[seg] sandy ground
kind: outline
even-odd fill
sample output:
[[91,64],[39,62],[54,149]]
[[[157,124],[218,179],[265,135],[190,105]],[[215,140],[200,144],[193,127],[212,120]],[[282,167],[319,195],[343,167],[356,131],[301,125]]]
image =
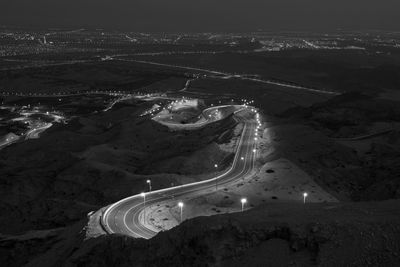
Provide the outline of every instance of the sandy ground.
[[269,145],[268,132],[268,128],[264,130],[264,137],[260,142],[259,147],[263,147],[262,152],[258,156],[259,159],[265,159],[272,158],[268,162],[258,167],[256,172],[226,187],[219,187],[217,192],[212,192],[208,194],[190,199],[173,199],[147,208],[144,215],[142,212],[141,216],[145,216],[147,227],[155,231],[168,230],[177,225],[180,221],[180,209],[178,206],[178,201],[184,201],[184,206],[182,216],[184,220],[200,216],[209,216],[224,213],[241,212],[241,204],[240,200],[245,197],[248,200],[244,208],[247,209],[261,205],[265,203],[303,203],[303,193],[307,192],[306,202],[310,203],[325,202],[337,202],[338,200],[328,193],[313,181],[309,175],[292,162],[285,158],[273,156],[275,150]]
[[[369,134],[366,134],[359,137],[351,138],[338,138],[334,140],[340,144],[351,148],[357,151],[358,155],[363,156],[369,152],[374,144],[379,144],[384,145],[388,144],[388,139],[391,139],[387,136],[391,133],[386,131],[391,130],[400,131],[400,123],[395,123],[379,122],[373,124],[369,129]],[[380,133],[381,132],[384,134],[374,136],[374,134]]]

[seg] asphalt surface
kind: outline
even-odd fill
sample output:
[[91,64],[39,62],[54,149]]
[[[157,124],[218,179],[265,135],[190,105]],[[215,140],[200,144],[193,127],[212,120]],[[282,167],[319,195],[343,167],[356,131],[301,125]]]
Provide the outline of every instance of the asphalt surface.
[[53,126],[53,124],[51,123],[46,123],[45,125],[38,127],[36,127],[30,130],[26,133],[25,138],[26,140],[31,139],[35,139],[39,138],[40,134],[47,130],[49,128]]
[[224,187],[234,182],[247,176],[253,171],[255,158],[256,153],[253,152],[256,146],[254,137],[256,132],[257,123],[255,118],[248,119],[240,115],[243,112],[235,113],[235,119],[244,122],[244,127],[232,166],[227,172],[214,178],[207,180],[170,188],[163,189],[146,193],[144,202],[144,198],[140,195],[136,195],[122,200],[108,207],[104,212],[101,219],[101,223],[104,229],[110,234],[115,233],[127,235],[139,238],[144,238],[149,239],[158,233],[146,228],[143,222],[144,217],[142,212],[145,208],[155,204],[173,199],[191,198],[205,194],[208,194],[217,190],[223,190]]

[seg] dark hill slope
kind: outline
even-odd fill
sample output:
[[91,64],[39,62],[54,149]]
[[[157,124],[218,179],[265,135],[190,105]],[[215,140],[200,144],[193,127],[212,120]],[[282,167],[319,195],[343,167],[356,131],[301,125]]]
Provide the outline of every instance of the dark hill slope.
[[[120,235],[104,236],[94,239],[83,241],[85,235],[80,224],[64,229],[56,235],[49,234],[47,238],[25,239],[11,239],[0,241],[0,252],[5,248],[14,253],[0,254],[2,263],[15,263],[17,257],[19,263],[30,263],[30,266],[400,266],[400,201],[385,201],[383,202],[371,202],[297,205],[289,204],[274,204],[261,207],[241,213],[220,215],[211,217],[201,217],[184,222],[181,226],[160,234],[150,240],[135,239]],[[35,243],[35,249],[31,248]]]

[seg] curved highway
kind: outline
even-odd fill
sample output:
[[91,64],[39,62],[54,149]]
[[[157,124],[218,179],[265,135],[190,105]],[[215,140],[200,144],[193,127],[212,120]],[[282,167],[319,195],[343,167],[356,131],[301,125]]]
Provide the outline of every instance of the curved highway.
[[218,190],[222,190],[224,186],[243,178],[250,174],[254,168],[256,146],[255,139],[257,128],[257,123],[255,118],[248,118],[250,115],[244,116],[240,115],[243,108],[234,114],[235,119],[244,123],[243,131],[237,149],[233,163],[230,169],[221,175],[211,179],[183,185],[145,193],[145,203],[142,195],[137,195],[129,197],[109,206],[104,212],[101,219],[101,223],[103,227],[109,234],[116,233],[123,234],[135,237],[149,239],[158,233],[147,228],[141,223],[143,222],[142,211],[147,207],[163,201],[174,199],[191,198]]

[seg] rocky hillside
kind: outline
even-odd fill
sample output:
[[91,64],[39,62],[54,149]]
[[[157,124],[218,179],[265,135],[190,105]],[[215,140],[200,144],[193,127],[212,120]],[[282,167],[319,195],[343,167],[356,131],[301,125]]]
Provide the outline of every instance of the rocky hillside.
[[358,93],[351,93],[335,97],[323,103],[314,104],[311,108],[298,107],[283,113],[280,117],[281,121],[279,127],[275,127],[269,132],[278,150],[310,174],[320,184],[343,200],[350,199],[355,201],[366,200],[380,200],[400,198],[400,182],[399,178],[400,166],[400,111],[398,103],[393,101],[366,96]]
[[[235,129],[237,122],[230,117],[222,121],[211,124],[205,128],[194,131],[182,132],[172,132],[166,127],[144,117],[139,116],[149,104],[138,102],[121,106],[105,113],[100,113],[74,119],[66,126],[62,125],[56,126],[45,132],[41,138],[10,146],[0,152],[0,207],[2,211],[0,218],[1,233],[17,233],[25,231],[62,227],[85,218],[87,213],[98,209],[132,194],[141,192],[147,188],[146,179],[152,178],[154,189],[182,183],[186,178],[185,174],[202,174],[216,171],[211,162],[199,169],[185,167],[192,161],[199,158],[198,151],[202,151],[206,159],[213,159],[220,163],[232,158],[232,153],[220,150],[216,143],[230,142],[220,137]],[[183,155],[188,164],[175,164],[175,161],[182,162]],[[166,162],[162,167],[158,162]],[[220,164],[222,169],[225,164]]]
[[[271,204],[241,213],[197,218],[185,222],[180,226],[166,232],[162,232],[150,240],[135,239],[120,235],[104,236],[84,241],[85,235],[81,228],[84,222],[41,238],[13,237],[0,241],[0,260],[8,266],[17,266],[23,264],[30,266],[400,266],[400,245],[398,241],[400,237],[400,201],[385,201],[381,202],[320,204]],[[14,253],[4,254],[5,247]]]

